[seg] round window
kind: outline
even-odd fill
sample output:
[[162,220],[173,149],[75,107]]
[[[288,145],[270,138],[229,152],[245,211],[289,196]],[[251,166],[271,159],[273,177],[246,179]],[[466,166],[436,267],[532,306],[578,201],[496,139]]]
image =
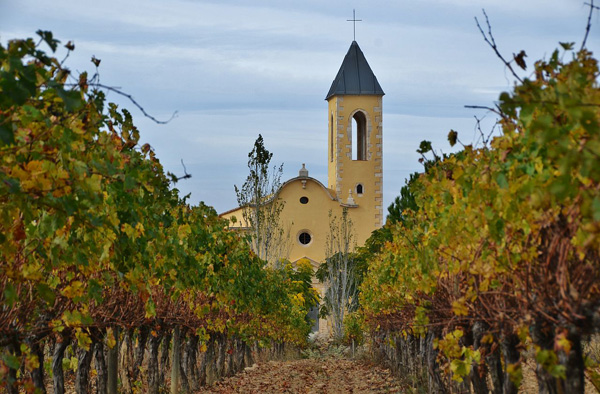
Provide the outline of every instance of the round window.
[[311,235],[307,232],[302,232],[299,236],[299,242],[303,245],[308,245],[311,241]]
[[305,204],[307,204],[309,200],[308,197],[304,196],[300,198],[300,203]]

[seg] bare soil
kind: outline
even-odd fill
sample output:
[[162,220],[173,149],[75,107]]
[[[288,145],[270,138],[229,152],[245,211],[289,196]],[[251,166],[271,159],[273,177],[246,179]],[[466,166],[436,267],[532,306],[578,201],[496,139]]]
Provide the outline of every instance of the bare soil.
[[244,372],[216,383],[214,387],[203,389],[202,393],[263,393],[372,393],[397,393],[404,392],[398,380],[393,377],[390,371],[379,366],[362,361],[335,358],[315,359],[311,358],[291,361],[271,361],[248,368]]

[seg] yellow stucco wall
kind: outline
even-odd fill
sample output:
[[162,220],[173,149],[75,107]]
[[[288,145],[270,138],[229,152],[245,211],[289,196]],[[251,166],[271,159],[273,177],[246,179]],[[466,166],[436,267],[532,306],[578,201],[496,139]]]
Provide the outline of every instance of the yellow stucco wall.
[[[289,260],[294,262],[306,256],[314,265],[319,264],[325,259],[325,244],[326,236],[329,230],[329,210],[335,215],[341,215],[340,204],[331,193],[318,180],[308,177],[298,177],[285,182],[280,189],[277,197],[285,204],[280,216],[281,224],[284,229],[289,229],[291,245]],[[242,214],[242,208],[221,214],[221,217],[230,219],[235,215],[237,222],[231,226],[240,229],[246,226]],[[311,236],[311,242],[303,246],[298,239],[301,232],[308,232]],[[299,201],[303,197],[307,197],[308,201],[305,205]]]

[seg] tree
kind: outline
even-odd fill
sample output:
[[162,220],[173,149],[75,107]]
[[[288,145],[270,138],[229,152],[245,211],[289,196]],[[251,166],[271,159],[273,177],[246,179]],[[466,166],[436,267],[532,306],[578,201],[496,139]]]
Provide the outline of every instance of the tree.
[[289,228],[285,228],[281,222],[280,217],[285,203],[279,199],[278,194],[281,184],[281,178],[283,171],[283,163],[278,167],[274,166],[270,169],[272,154],[265,148],[263,137],[259,134],[252,150],[249,154],[248,165],[250,173],[241,188],[234,186],[236,192],[238,203],[242,210],[243,223],[247,229],[251,246],[255,253],[262,259],[275,266],[282,260],[287,259],[290,247],[290,237]]
[[358,291],[356,277],[356,264],[354,251],[356,247],[355,237],[352,220],[348,218],[348,213],[345,207],[340,218],[329,213],[330,226],[326,242],[326,260],[318,269],[316,276],[326,287],[323,307],[321,309],[321,316],[331,316],[333,324],[333,335],[335,340],[342,340],[344,335],[344,318],[346,313],[358,309]]
[[404,211],[408,209],[414,211],[418,209],[413,189],[416,185],[418,179],[421,173],[416,172],[411,174],[405,185],[400,189],[400,195],[396,197],[392,204],[388,208],[388,213],[387,222],[393,223],[406,221]]

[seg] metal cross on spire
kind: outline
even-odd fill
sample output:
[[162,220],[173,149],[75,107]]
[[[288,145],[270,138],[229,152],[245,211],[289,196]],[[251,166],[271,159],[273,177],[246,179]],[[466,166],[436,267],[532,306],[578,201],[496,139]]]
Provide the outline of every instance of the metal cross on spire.
[[361,20],[357,20],[355,14],[355,9],[353,9],[353,18],[352,20],[348,20],[346,21],[351,21],[353,22],[354,40],[355,42],[356,40],[356,22],[359,21],[363,21]]

